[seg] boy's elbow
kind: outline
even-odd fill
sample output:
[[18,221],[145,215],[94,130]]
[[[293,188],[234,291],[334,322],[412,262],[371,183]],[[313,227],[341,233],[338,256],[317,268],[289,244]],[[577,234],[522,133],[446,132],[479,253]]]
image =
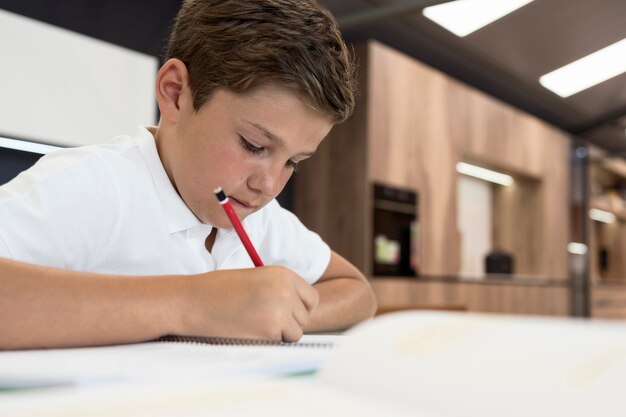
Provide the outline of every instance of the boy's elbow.
[[369,318],[373,317],[376,313],[378,308],[378,304],[377,299],[374,292],[372,288],[370,286],[370,292],[369,290],[370,298],[370,302],[369,306],[370,306],[368,317]]
[[368,281],[365,281],[364,289],[364,293],[362,297],[362,302],[364,314],[364,319],[368,319],[372,317],[376,314],[378,306],[377,299],[373,290],[371,286]]

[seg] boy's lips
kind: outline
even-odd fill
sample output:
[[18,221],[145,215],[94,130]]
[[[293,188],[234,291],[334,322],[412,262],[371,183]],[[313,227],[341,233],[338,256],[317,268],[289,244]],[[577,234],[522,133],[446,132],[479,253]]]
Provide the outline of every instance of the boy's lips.
[[240,200],[232,196],[228,196],[233,202],[247,209],[251,209],[253,210],[257,208],[258,208],[259,205],[250,203],[243,200]]

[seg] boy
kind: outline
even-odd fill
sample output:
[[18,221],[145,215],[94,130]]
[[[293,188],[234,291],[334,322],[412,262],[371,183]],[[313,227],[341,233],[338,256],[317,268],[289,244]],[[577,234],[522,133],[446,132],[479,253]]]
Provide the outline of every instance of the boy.
[[[106,144],[58,151],[41,159],[36,165],[0,189],[0,349],[72,346],[144,341],[166,334],[256,338],[295,341],[305,332],[345,328],[374,314],[376,301],[365,277],[274,201],[300,162],[312,155],[333,125],[347,119],[353,108],[353,70],[333,17],[312,0],[190,0],[183,3],[170,38],[166,62],[157,74],[156,95],[161,115],[158,127],[140,128],[134,136],[120,136]],[[255,269],[212,192],[218,185],[224,188],[266,266]]]

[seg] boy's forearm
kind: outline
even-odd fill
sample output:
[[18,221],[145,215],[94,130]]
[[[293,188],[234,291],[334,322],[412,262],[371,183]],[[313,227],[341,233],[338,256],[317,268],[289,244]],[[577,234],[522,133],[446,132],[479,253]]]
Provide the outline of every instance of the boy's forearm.
[[196,275],[144,276],[114,276],[47,268],[0,258],[0,349],[25,349],[117,344],[147,341],[166,334],[255,338],[293,341],[298,340],[302,333],[301,323],[317,305],[318,293],[298,275],[286,268],[273,266],[249,269],[214,271]]
[[357,323],[373,316],[377,306],[374,294],[368,282],[364,280],[352,278],[333,278],[335,279],[319,282],[313,286],[319,291],[319,304],[305,328],[305,332],[318,332],[340,330],[346,329]]
[[180,277],[118,277],[53,269],[0,259],[0,349],[17,349],[47,347],[60,347],[137,342],[151,339],[174,330],[180,298],[171,294],[180,294]]

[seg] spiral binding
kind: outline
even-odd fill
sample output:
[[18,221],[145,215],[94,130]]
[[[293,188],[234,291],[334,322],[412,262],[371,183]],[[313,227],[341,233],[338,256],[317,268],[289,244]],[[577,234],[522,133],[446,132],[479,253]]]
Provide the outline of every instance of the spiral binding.
[[285,342],[268,340],[256,339],[235,338],[217,337],[191,336],[167,335],[158,338],[154,341],[159,342],[174,342],[179,343],[202,344],[225,346],[277,346],[284,347],[307,348],[326,348],[330,349],[336,346],[331,342]]

